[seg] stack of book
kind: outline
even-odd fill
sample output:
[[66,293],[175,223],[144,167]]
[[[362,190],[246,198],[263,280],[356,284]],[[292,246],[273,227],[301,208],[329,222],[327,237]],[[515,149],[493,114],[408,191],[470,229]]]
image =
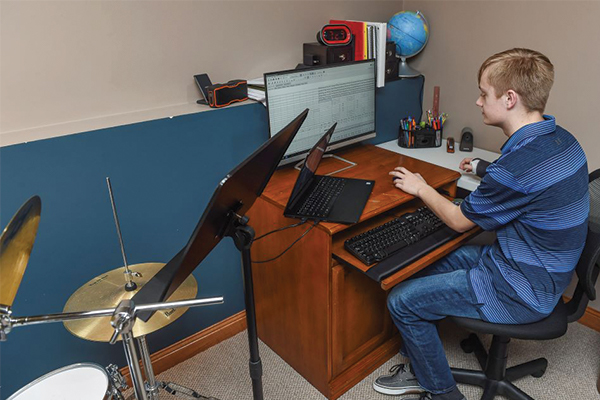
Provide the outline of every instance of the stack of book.
[[266,98],[264,77],[252,79],[247,81],[248,89],[248,96],[249,98],[260,102],[266,106]]
[[330,20],[330,24],[342,24],[347,25],[354,37],[354,61],[369,59],[376,59],[377,81],[377,87],[383,87],[385,83],[386,46],[387,24],[379,22],[371,22],[348,20]]

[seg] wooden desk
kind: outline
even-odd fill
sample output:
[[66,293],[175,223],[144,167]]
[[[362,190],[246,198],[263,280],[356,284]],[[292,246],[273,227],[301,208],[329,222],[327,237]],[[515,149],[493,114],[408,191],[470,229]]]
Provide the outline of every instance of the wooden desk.
[[[359,165],[335,176],[369,179],[377,181],[358,224],[352,225],[322,223],[314,228],[283,256],[272,262],[253,265],[253,275],[259,338],[329,399],[336,399],[399,351],[400,339],[388,313],[386,305],[387,290],[451,251],[479,232],[478,227],[462,235],[379,283],[372,280],[362,273],[368,268],[343,250],[343,240],[393,218],[398,214],[415,209],[419,204],[415,198],[393,187],[389,171],[398,166],[404,166],[412,171],[420,172],[429,184],[454,196],[459,173],[367,144],[337,154]],[[258,236],[277,228],[294,224],[297,220],[283,217],[283,211],[299,172],[291,168],[284,168],[276,172],[263,193],[249,212],[250,223]],[[280,253],[311,226],[307,224],[276,233],[254,243],[252,249],[252,260],[267,260]],[[324,159],[317,173],[323,174],[340,168],[338,159]]]

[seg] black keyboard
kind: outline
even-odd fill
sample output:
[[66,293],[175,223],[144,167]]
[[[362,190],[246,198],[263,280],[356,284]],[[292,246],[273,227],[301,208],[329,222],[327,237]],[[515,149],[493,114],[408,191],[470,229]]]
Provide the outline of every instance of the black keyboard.
[[414,212],[407,213],[384,224],[344,241],[344,247],[366,265],[378,264],[367,271],[367,275],[378,281],[406,266],[441,245],[461,235],[447,226],[427,207],[422,207]]
[[335,178],[327,176],[320,176],[317,184],[299,209],[298,214],[309,217],[320,217],[324,218],[328,216],[332,206],[344,187],[345,183],[345,179]]

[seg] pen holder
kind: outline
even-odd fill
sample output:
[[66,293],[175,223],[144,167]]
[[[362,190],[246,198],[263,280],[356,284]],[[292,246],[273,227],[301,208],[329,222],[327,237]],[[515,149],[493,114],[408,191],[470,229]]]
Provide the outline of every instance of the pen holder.
[[440,147],[442,137],[443,129],[434,129],[428,126],[423,128],[417,127],[416,129],[406,130],[400,127],[399,129],[398,146],[405,148],[425,148]]

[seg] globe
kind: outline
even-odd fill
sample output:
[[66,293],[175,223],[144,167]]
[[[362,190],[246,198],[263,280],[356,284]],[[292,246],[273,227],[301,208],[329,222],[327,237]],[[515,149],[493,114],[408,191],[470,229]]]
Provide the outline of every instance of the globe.
[[429,26],[427,21],[420,11],[401,11],[392,16],[387,25],[388,39],[396,44],[396,54],[400,57],[399,74],[400,77],[413,77],[421,74],[407,65],[406,59],[412,57],[421,52],[427,43],[429,36]]

